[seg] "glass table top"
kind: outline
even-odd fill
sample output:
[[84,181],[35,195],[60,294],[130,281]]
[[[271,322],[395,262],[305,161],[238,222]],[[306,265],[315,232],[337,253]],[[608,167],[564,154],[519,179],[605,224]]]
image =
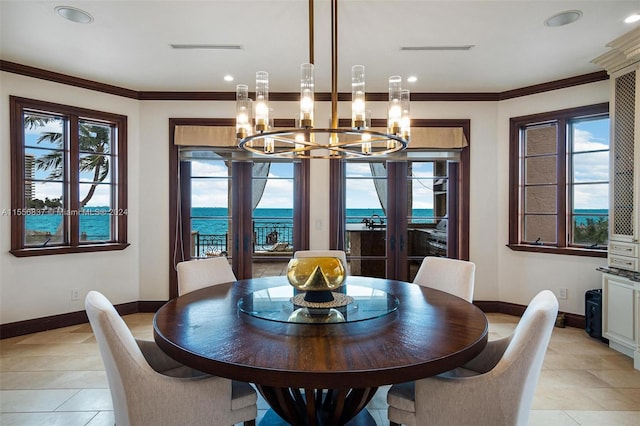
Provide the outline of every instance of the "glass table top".
[[377,318],[393,312],[397,310],[399,302],[396,297],[383,291],[361,286],[345,285],[333,291],[338,306],[311,303],[307,304],[300,298],[305,294],[288,285],[259,290],[241,298],[238,302],[238,308],[241,313],[260,319],[279,322],[307,324],[320,324],[354,322]]

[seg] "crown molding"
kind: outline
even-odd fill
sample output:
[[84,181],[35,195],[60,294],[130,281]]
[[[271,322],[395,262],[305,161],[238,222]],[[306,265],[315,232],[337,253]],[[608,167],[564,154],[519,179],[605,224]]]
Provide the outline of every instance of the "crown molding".
[[116,86],[97,82],[90,80],[76,77],[43,69],[20,64],[3,60],[0,60],[0,71],[4,71],[25,76],[67,85],[95,91],[133,99],[139,99],[139,92],[137,91]]
[[[25,76],[128,98],[139,100],[185,101],[235,101],[235,92],[205,92],[183,91],[138,91],[89,80],[8,61],[0,60],[0,70]],[[591,73],[501,92],[419,92],[411,93],[411,100],[419,102],[493,102],[541,93],[605,80],[609,78],[606,71],[599,71]],[[294,92],[271,92],[270,101],[297,101],[300,93]],[[388,101],[388,93],[380,93],[376,92],[365,95],[368,101]],[[331,93],[315,93],[316,101],[331,101]],[[350,101],[351,93],[338,93],[338,101]],[[629,51],[637,53],[636,60],[640,60],[640,45],[635,48],[631,45]]]
[[602,67],[610,74],[612,74],[628,66],[640,61],[640,27],[639,27],[606,44],[612,49],[592,60],[591,62]]

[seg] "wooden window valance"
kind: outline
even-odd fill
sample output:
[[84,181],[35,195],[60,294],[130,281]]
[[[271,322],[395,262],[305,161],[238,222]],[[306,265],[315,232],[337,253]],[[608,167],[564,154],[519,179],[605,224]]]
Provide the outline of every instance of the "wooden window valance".
[[[200,146],[223,147],[235,147],[237,143],[236,138],[236,127],[222,126],[182,125],[175,126],[174,143],[180,146]],[[459,149],[467,146],[468,143],[461,127],[415,127],[411,129],[411,141],[408,149]],[[375,128],[371,130],[382,131],[386,129],[379,128]]]

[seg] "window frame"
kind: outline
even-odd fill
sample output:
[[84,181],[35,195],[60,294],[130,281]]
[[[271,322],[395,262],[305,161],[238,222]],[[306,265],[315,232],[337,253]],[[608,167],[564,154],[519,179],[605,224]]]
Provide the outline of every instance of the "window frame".
[[[578,120],[598,116],[609,116],[609,103],[603,103],[511,118],[509,133],[509,240],[507,247],[515,251],[521,251],[596,257],[607,257],[607,249],[583,247],[571,245],[567,228],[572,214],[571,193],[571,166],[572,152],[570,146],[570,123]],[[524,173],[521,154],[522,146],[521,132],[525,127],[545,123],[555,123],[558,129],[557,138],[556,168],[557,212],[556,237],[558,241],[556,245],[532,244],[522,242],[522,223],[524,215],[521,197],[521,190],[524,185]]]
[[[11,246],[10,253],[17,257],[26,257],[47,255],[122,250],[129,246],[127,238],[127,116],[15,96],[10,96],[11,189],[11,209],[9,213],[11,217]],[[68,197],[63,207],[71,211],[78,208],[80,200],[80,176],[71,176],[68,163],[77,160],[84,154],[78,151],[77,129],[81,121],[94,121],[108,124],[114,128],[114,136],[111,147],[115,161],[115,171],[112,175],[113,197],[112,207],[115,218],[112,225],[113,239],[105,242],[82,242],[80,236],[79,215],[68,215],[71,226],[68,234],[69,242],[47,247],[34,247],[25,245],[25,216],[16,213],[26,211],[24,170],[25,164],[25,150],[24,113],[32,110],[63,117],[69,127],[68,158],[64,165],[66,177],[63,181],[63,193]]]

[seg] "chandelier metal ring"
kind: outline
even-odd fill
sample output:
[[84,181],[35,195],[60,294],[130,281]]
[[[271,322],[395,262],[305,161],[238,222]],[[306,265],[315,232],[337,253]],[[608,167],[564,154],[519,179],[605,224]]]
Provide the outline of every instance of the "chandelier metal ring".
[[[397,135],[366,129],[320,128],[310,128],[306,129],[286,129],[275,131],[257,133],[240,139],[239,148],[256,154],[280,157],[306,159],[329,159],[346,156],[353,157],[361,157],[386,155],[406,149],[409,141]],[[312,140],[310,136],[317,134],[340,135],[349,135],[359,137],[358,139],[340,141],[330,136],[330,143],[320,143]],[[264,143],[258,148],[252,145],[259,141]],[[269,140],[273,141],[271,150],[264,147],[270,145]],[[304,139],[296,138],[297,135],[304,135]],[[363,148],[363,144],[367,144],[369,151]],[[329,152],[325,154],[316,151],[324,150]]]
[[[389,77],[389,101],[387,127],[387,132],[370,130],[371,117],[370,112],[366,107],[365,92],[365,73],[363,65],[354,65],[352,69],[351,82],[352,128],[342,128],[338,127],[337,58],[338,45],[337,38],[338,10],[338,0],[331,0],[331,25],[332,29],[331,46],[331,128],[314,128],[314,90],[315,92],[313,55],[314,49],[314,0],[309,0],[309,63],[301,64],[300,93],[300,110],[296,122],[299,128],[271,131],[268,100],[269,96],[269,76],[267,71],[257,71],[256,79],[255,101],[250,98],[247,84],[239,84],[236,89],[236,132],[239,148],[250,153],[270,157],[282,157],[296,159],[329,159],[345,157],[360,157],[383,156],[406,149],[410,139],[410,92],[401,87],[402,78],[398,75]],[[324,134],[328,142],[319,141],[316,135]],[[262,146],[258,147],[260,140]]]

